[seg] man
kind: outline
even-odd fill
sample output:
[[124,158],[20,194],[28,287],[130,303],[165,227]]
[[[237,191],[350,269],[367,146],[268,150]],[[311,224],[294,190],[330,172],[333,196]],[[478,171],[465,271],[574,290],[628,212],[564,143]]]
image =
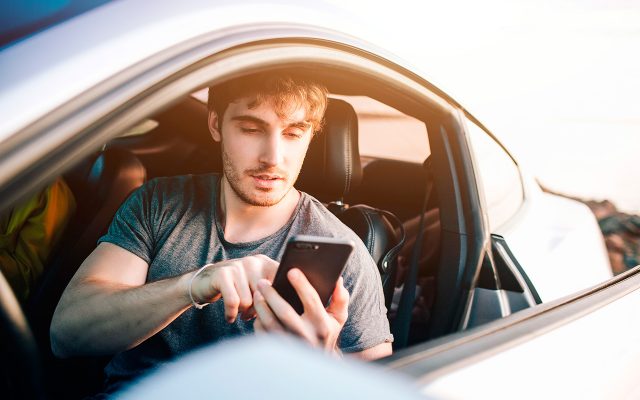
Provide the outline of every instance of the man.
[[[51,328],[52,349],[59,356],[117,353],[105,370],[109,383],[122,382],[173,356],[222,338],[259,331],[288,331],[321,348],[355,354],[365,359],[374,359],[391,353],[391,341],[379,276],[375,265],[361,241],[314,198],[293,188],[314,132],[319,129],[327,101],[327,90],[321,86],[285,76],[259,74],[226,83],[210,91],[208,127],[214,140],[222,144],[223,175],[202,175],[155,179],[133,194],[118,211],[108,232],[81,266],[64,293],[54,315]],[[287,275],[304,304],[304,313],[300,316],[270,287],[287,239],[298,234],[345,237],[357,243],[356,249],[335,288],[330,305],[325,309],[313,288],[298,269]]]

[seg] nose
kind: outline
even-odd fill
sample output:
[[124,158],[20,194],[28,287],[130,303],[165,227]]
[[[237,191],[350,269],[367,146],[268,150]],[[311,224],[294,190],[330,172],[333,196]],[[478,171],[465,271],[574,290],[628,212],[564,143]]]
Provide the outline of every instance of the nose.
[[266,166],[276,166],[280,165],[283,161],[283,152],[284,150],[283,145],[284,145],[282,137],[278,132],[273,132],[266,136],[265,141],[261,155],[260,159],[260,163]]

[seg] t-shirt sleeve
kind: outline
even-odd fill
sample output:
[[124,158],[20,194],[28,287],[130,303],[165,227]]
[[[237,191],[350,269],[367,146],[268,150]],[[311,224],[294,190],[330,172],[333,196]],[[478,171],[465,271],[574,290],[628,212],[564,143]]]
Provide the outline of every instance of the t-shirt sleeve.
[[343,352],[350,353],[362,351],[385,342],[393,342],[393,336],[390,331],[382,288],[381,279],[376,265],[361,241],[357,238],[356,248],[349,261],[344,273],[345,285],[350,294],[350,299],[348,311],[349,315],[340,336],[340,347]]
[[133,192],[121,206],[116,213],[110,225],[107,233],[98,240],[98,244],[104,242],[111,243],[131,252],[144,260],[149,264],[153,258],[154,234],[152,229],[154,214],[154,205],[158,203],[153,198],[156,186],[156,182],[152,180]]

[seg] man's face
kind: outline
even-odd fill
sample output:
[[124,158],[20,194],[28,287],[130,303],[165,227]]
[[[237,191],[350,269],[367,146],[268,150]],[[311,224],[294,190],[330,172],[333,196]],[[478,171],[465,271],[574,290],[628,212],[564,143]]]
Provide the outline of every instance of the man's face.
[[223,117],[221,132],[214,128],[211,115],[209,120],[213,139],[221,142],[224,174],[231,187],[241,200],[248,204],[256,206],[271,206],[280,202],[291,189],[297,178],[312,136],[312,128],[310,123],[306,121],[306,113],[303,107],[293,108],[281,118],[276,113],[272,105],[266,101],[253,108],[248,108],[253,98],[242,98],[228,105]]

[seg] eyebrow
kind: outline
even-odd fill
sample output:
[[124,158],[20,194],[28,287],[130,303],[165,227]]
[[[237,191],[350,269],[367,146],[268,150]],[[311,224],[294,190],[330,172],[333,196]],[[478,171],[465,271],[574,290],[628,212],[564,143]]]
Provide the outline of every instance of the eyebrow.
[[235,116],[231,118],[232,121],[249,122],[253,122],[262,125],[267,125],[269,124],[265,121],[259,118],[253,116],[247,115],[238,115],[240,116]]
[[[261,119],[254,116],[248,115],[239,115],[231,118],[232,121],[248,122],[252,122],[258,124],[262,126],[268,126],[269,124],[265,121]],[[298,128],[305,130],[312,126],[311,122],[301,121],[299,122],[294,122],[287,125],[287,127]]]
[[300,121],[302,122],[297,122],[289,124],[288,127],[299,128],[305,130],[311,127],[312,125],[311,123],[304,121]]

